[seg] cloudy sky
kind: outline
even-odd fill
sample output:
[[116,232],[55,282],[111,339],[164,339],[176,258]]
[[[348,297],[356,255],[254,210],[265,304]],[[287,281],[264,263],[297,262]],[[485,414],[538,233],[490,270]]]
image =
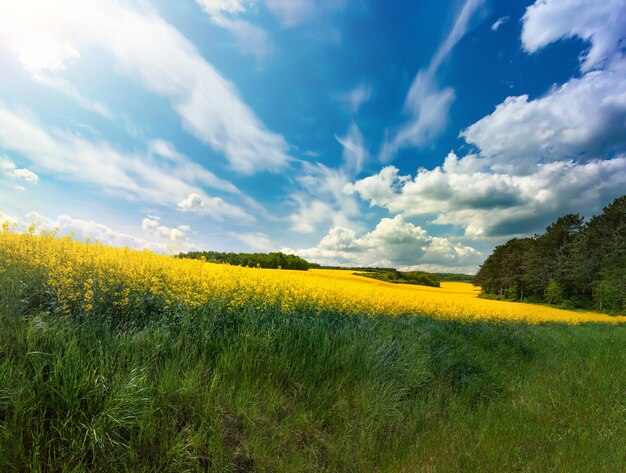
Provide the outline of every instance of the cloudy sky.
[[0,218],[97,239],[105,243],[172,252],[188,249],[247,251],[285,250],[325,264],[377,265],[473,272],[495,245],[515,236],[535,234],[561,214],[573,212],[590,216],[626,190],[626,0],[490,0],[390,2],[355,0],[0,0]]

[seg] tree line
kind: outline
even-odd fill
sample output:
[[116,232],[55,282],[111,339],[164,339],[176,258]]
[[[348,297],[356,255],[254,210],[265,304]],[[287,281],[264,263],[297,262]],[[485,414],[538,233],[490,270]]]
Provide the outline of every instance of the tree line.
[[569,308],[582,308],[611,313],[626,313],[626,195],[618,198],[587,222],[578,214],[565,215],[546,228],[545,233],[529,238],[515,238],[496,248],[483,264],[474,279],[474,284],[481,286],[484,295],[512,300],[553,304]]
[[433,287],[440,287],[440,280],[436,275],[431,273],[420,271],[401,272],[396,270],[390,271],[382,271],[372,272],[354,273],[358,275],[393,283],[410,284],[421,285]]
[[186,253],[180,253],[177,257],[181,258],[202,259],[211,262],[253,267],[276,269],[308,270],[310,266],[308,262],[299,256],[279,252],[265,253],[238,253],[230,252],[226,253],[214,251],[195,251]]

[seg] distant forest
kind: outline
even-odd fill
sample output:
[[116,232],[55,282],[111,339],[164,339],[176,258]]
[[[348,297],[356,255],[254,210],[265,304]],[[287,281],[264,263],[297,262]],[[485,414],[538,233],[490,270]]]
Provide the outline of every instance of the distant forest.
[[176,257],[183,258],[200,259],[204,257],[206,261],[218,263],[225,263],[233,265],[277,269],[308,270],[310,266],[306,260],[295,255],[285,254],[281,252],[265,253],[225,253],[213,251],[193,251],[195,252],[181,253]]
[[394,270],[392,271],[379,271],[373,272],[353,273],[357,275],[392,283],[411,284],[428,286],[433,287],[440,287],[440,281],[437,275],[427,272],[417,271],[403,272]]
[[531,238],[513,239],[495,249],[482,266],[474,279],[474,283],[481,286],[485,296],[512,300],[545,303],[559,305],[565,308],[582,308],[611,313],[626,313],[626,196],[622,196],[603,209],[601,214],[593,217],[586,223],[579,214],[565,215],[546,228],[545,233]]
[[393,272],[398,271],[394,268],[386,267],[375,267],[341,266],[321,265],[317,263],[309,263],[311,269],[322,269],[343,270],[347,270],[369,272]]
[[475,276],[473,275],[458,273],[433,273],[438,277],[441,282],[463,282],[472,283]]

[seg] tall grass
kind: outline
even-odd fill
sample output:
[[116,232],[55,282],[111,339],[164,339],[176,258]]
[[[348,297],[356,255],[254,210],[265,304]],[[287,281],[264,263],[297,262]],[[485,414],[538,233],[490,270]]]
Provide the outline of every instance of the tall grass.
[[30,286],[23,273],[7,270],[0,274],[0,471],[173,471],[493,471],[619,471],[623,466],[625,363],[626,330],[621,326],[580,326],[468,323],[434,320],[424,317],[351,317],[300,307],[297,313],[270,307],[247,306],[236,310],[210,303],[193,311],[181,307],[169,315],[123,322],[102,316],[68,317],[43,312],[25,290]]

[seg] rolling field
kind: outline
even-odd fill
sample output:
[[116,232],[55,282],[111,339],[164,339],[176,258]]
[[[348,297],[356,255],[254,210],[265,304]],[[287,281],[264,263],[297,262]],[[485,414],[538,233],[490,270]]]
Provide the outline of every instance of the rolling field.
[[324,471],[490,472],[521,471],[616,472],[626,466],[626,372],[626,328],[621,317],[562,311],[541,306],[477,299],[477,289],[462,283],[443,283],[441,289],[390,284],[334,270],[291,271],[233,267],[83,243],[50,235],[18,234],[4,230],[0,243],[0,470],[37,472]]
[[104,309],[121,317],[131,317],[151,306],[151,311],[173,312],[178,305],[196,309],[210,302],[236,309],[253,304],[257,309],[272,307],[287,310],[309,307],[343,314],[380,315],[428,315],[443,319],[525,321],[531,323],[552,321],[572,323],[589,322],[603,322],[614,323],[626,321],[626,316],[608,316],[591,312],[566,311],[544,306],[479,299],[480,289],[467,283],[443,282],[440,288],[388,283],[355,275],[350,271],[314,269],[307,271],[274,270],[206,263],[200,260],[175,259],[156,254],[83,243],[50,235],[15,234],[5,231],[0,237],[0,266],[6,267],[10,265],[27,269],[36,281],[30,292],[47,298],[57,311],[68,314],[75,313],[86,314]]

